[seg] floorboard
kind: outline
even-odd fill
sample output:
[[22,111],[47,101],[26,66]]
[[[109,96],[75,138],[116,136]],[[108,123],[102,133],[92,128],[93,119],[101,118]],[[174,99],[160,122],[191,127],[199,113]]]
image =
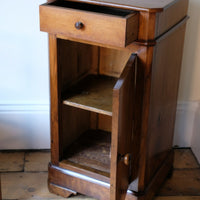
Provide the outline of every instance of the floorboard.
[[[0,170],[2,178],[2,190],[3,200],[63,200],[66,198],[59,197],[53,194],[49,193],[47,186],[47,169],[48,163],[50,159],[50,152],[44,151],[26,151],[12,152],[4,151],[0,151]],[[174,168],[173,174],[171,178],[165,181],[158,194],[154,200],[200,200],[200,168],[191,150],[192,149],[175,149],[175,155]],[[69,197],[68,200],[95,200],[92,198],[81,195]]]

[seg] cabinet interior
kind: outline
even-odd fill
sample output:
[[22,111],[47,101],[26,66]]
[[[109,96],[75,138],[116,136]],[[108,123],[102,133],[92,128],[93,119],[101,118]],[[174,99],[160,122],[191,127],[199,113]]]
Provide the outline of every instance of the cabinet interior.
[[107,115],[112,116],[112,90],[116,82],[117,78],[101,75],[88,75],[73,86],[66,92],[66,97],[63,99],[66,99],[62,102],[67,105],[70,105],[75,107],[80,108]]
[[70,8],[78,10],[82,10],[96,13],[100,13],[112,15],[123,17],[125,17],[130,14],[133,13],[134,13],[134,11],[122,9],[109,7],[104,6],[100,6],[84,3],[79,2],[61,1],[54,1],[56,2],[49,3],[49,5],[66,8]]
[[123,50],[117,50],[65,40],[58,39],[58,52],[59,60],[58,64],[59,72],[61,104],[60,108],[61,110],[60,118],[61,124],[60,129],[60,141],[63,143],[60,146],[61,156],[60,160],[63,166],[71,165],[110,177],[110,157],[111,137],[112,115],[112,101],[113,89],[118,79],[130,56],[130,52]]

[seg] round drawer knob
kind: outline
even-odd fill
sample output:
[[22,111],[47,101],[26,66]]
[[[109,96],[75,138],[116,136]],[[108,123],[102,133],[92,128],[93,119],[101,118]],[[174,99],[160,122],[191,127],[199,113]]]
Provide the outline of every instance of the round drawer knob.
[[75,28],[79,30],[83,28],[84,26],[84,24],[83,23],[79,21],[80,22],[76,22],[75,24]]
[[119,161],[123,162],[124,164],[128,166],[129,165],[130,165],[131,158],[131,154],[129,153],[128,153],[124,155],[119,154],[118,157]]
[[123,160],[124,164],[128,166],[130,163],[130,158],[131,160],[130,154],[126,154],[123,156]]

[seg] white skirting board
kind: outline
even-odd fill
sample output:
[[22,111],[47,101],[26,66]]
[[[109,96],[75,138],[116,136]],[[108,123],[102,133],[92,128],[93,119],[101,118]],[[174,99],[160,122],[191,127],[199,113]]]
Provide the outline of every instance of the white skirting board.
[[[0,149],[50,149],[50,134],[49,111],[49,105],[0,105]],[[185,147],[192,147],[193,150],[198,160],[200,161],[200,102],[179,102],[177,106],[177,110],[175,130],[174,141],[174,146]]]
[[175,127],[174,142],[174,146],[183,147],[191,147],[196,157],[200,164],[200,101],[191,101],[189,102],[179,102],[177,106],[177,110]]
[[50,149],[50,142],[49,109],[49,105],[0,105],[0,149]]
[[180,147],[191,147],[191,144],[193,132],[194,122],[195,114],[197,107],[197,102],[180,102],[182,103],[178,103],[177,108],[176,117],[175,128],[174,141],[174,145]]
[[200,164],[200,103],[198,103],[198,105],[196,109],[194,120],[193,133],[191,145],[193,151],[196,157]]

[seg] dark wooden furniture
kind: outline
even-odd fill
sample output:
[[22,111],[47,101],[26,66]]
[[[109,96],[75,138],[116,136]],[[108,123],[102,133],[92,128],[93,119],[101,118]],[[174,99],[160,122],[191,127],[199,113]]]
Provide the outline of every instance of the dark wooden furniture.
[[49,33],[50,80],[51,92],[51,161],[49,165],[49,188],[51,192],[67,197],[78,192],[102,200],[147,200],[152,198],[172,168],[173,158],[172,146],[178,89],[187,14],[188,0],[85,0],[58,0],[49,2],[40,6],[40,29]]
[[1,188],[1,175],[0,178],[0,200],[2,199]]

